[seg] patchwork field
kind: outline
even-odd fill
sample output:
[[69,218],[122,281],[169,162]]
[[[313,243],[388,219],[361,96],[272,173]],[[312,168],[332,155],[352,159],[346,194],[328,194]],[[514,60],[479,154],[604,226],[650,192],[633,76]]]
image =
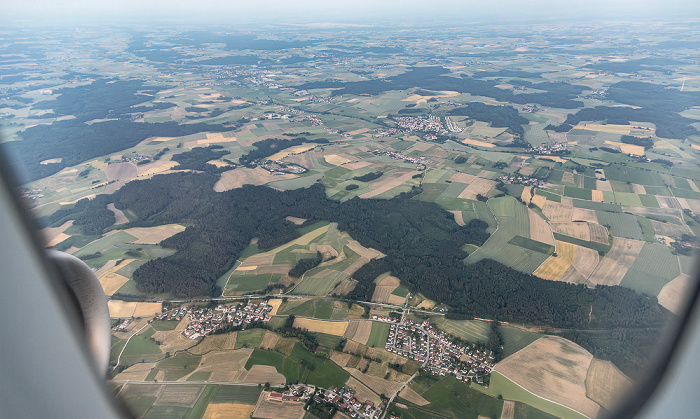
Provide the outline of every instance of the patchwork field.
[[222,173],[220,178],[213,187],[216,192],[222,192],[240,187],[246,184],[257,185],[262,185],[274,181],[298,178],[298,176],[293,174],[275,175],[260,167],[253,168],[253,169],[243,167],[228,171]]
[[576,260],[576,255],[577,245],[572,244],[561,241],[556,241],[556,256],[553,255],[548,258],[533,274],[543,279],[552,280],[558,280],[573,264]]
[[349,339],[353,340],[361,344],[365,345],[368,341],[372,332],[372,326],[374,322],[368,320],[364,321],[355,321],[349,322],[349,327],[348,327],[344,336]]
[[632,266],[644,246],[645,243],[641,241],[615,237],[613,243],[611,250],[605,255],[588,279],[594,284],[605,285],[619,285],[630,267]]
[[539,339],[524,349],[498,363],[494,370],[531,392],[546,399],[561,404],[592,418],[596,417],[600,410],[600,406],[588,398],[586,392],[586,379],[593,356],[583,348],[565,339],[551,336],[547,336]]

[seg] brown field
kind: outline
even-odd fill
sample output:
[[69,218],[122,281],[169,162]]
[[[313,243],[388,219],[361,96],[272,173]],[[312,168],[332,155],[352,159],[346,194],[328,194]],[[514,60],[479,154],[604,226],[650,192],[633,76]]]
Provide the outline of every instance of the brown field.
[[461,141],[461,142],[465,144],[489,148],[495,147],[495,145],[491,143],[481,141],[473,139],[465,139]]
[[448,211],[454,215],[455,222],[460,226],[464,226],[465,224],[463,217],[462,211],[459,211],[456,210],[452,211]]
[[605,181],[600,180],[596,180],[596,190],[600,191],[604,191],[613,192],[612,186],[610,182],[610,181],[605,180]]
[[108,181],[126,180],[130,180],[138,176],[138,167],[132,163],[124,162],[122,163],[113,163],[108,165],[104,170],[106,176]]
[[115,207],[114,203],[109,203],[111,204],[108,204],[107,208],[114,213],[115,217],[115,225],[119,225],[124,224],[129,222],[127,217],[125,216],[123,212]]
[[657,196],[656,197],[658,202],[660,206],[660,208],[681,209],[681,206],[677,199],[673,197]]
[[305,413],[303,402],[285,402],[269,399],[269,392],[263,391],[254,409],[251,417],[263,419],[300,419],[304,417]]
[[119,300],[108,300],[108,306],[110,317],[115,318],[123,318],[132,317],[133,314],[136,307],[137,302],[127,302]]
[[270,315],[274,315],[278,313],[279,308],[283,302],[282,299],[269,299],[267,303],[268,305],[272,307],[272,312],[271,310]]
[[558,280],[573,264],[576,258],[576,245],[556,240],[556,250],[557,256],[551,255],[533,274],[536,276],[543,279],[552,280]]
[[[358,369],[346,367],[344,369],[352,375],[352,376],[366,385],[373,391],[378,394],[394,394],[404,383],[389,380],[363,373]],[[362,363],[360,363],[357,368],[361,367]]]
[[348,339],[352,339],[357,332],[358,328],[363,322],[359,321],[351,321],[349,322],[348,323],[348,327],[345,332],[344,337]]
[[574,185],[574,176],[573,172],[564,172],[562,179],[563,184],[564,183],[567,183],[573,185]]
[[348,353],[335,351],[331,351],[330,358],[333,362],[342,367],[345,367],[352,356],[352,355]]
[[179,164],[175,161],[157,161],[152,163],[143,165],[144,166],[138,166],[138,176],[147,176],[163,172],[171,169]]
[[222,403],[218,404],[209,404],[202,418],[205,419],[248,419],[250,416],[255,406],[242,404]]
[[332,165],[339,166],[347,163],[350,162],[350,159],[334,154],[330,154],[324,156],[325,161]]
[[245,259],[242,263],[237,270],[244,270],[243,268],[250,267],[254,267],[251,269],[256,269],[260,265],[271,265],[274,259],[275,253],[269,251],[268,253],[251,256]]
[[328,321],[313,319],[301,318],[297,317],[294,321],[294,327],[305,329],[311,332],[317,332],[324,333],[336,336],[343,336],[348,327],[348,321]]
[[358,282],[357,280],[345,279],[341,281],[331,293],[332,294],[341,295],[345,295],[352,291]]
[[275,350],[285,355],[289,356],[298,340],[291,338],[280,338],[277,343]]
[[431,309],[437,305],[436,302],[426,298],[425,298],[415,307],[423,309]]
[[285,385],[286,381],[285,377],[277,371],[275,367],[262,365],[253,365],[243,380],[244,383],[253,383],[264,384],[268,381],[272,386]]
[[555,243],[553,235],[552,230],[547,222],[541,217],[533,211],[528,209],[528,212],[530,224],[530,238],[533,240],[539,241],[547,244],[554,245]]
[[588,223],[589,230],[590,236],[590,240],[596,242],[605,244],[609,244],[609,238],[608,231],[606,227],[596,223]]
[[301,218],[290,216],[286,216],[285,219],[297,225],[299,225],[303,224],[306,220]]
[[374,197],[390,190],[412,179],[412,176],[422,172],[414,171],[409,172],[398,175],[399,176],[392,174],[384,176],[371,184],[372,190],[361,195],[358,197],[365,199]]
[[608,285],[618,285],[639,254],[645,242],[635,240],[615,237],[612,248],[593,271],[589,279],[593,284]]
[[590,229],[587,223],[581,222],[562,222],[556,223],[552,222],[551,225],[553,231],[562,234],[583,240],[590,241]]
[[280,160],[290,155],[301,154],[317,147],[317,144],[309,144],[305,145],[301,145],[284,150],[278,152],[268,158],[270,160]]
[[165,385],[160,392],[155,400],[154,405],[180,406],[183,407],[193,407],[205,387],[204,385],[196,385]]
[[588,398],[586,394],[586,379],[593,356],[580,346],[563,338],[551,336],[544,336],[496,365],[495,370],[532,393],[551,401],[564,405],[589,417],[594,418],[599,414],[600,406]]
[[368,259],[382,258],[386,255],[379,251],[375,249],[371,248],[367,248],[363,246],[355,240],[351,240],[347,243],[347,247],[358,254],[363,258]]
[[467,184],[471,183],[477,179],[477,177],[473,175],[471,175],[464,173],[456,173],[451,176],[449,180],[453,182],[457,182]]
[[[632,184],[633,192],[637,194],[646,194],[646,191],[643,185],[636,184]],[[691,186],[695,184],[694,183],[690,182]]]
[[244,367],[253,350],[249,347],[244,349],[221,351],[213,351],[205,354],[202,358],[199,367],[193,372],[212,372],[209,381],[232,382],[242,382],[247,373]]
[[680,237],[684,234],[692,234],[690,230],[687,226],[683,225],[679,225],[671,223],[666,223],[653,220],[650,220],[654,228],[655,234],[663,236],[671,236]]
[[[237,331],[223,334],[205,336],[201,341],[201,342],[189,350],[190,353],[202,355],[213,351],[230,350],[234,349],[237,336]],[[179,329],[180,324],[178,324]]]
[[610,362],[594,358],[591,363],[586,381],[586,391],[589,398],[607,409],[611,411],[618,405],[620,401],[624,401],[625,397],[633,385],[633,381],[629,378]]
[[500,418],[501,419],[514,419],[515,411],[515,402],[511,401],[504,401],[502,412]]
[[115,380],[132,381],[144,381],[149,373],[156,365],[156,363],[137,363],[125,369],[114,377]]
[[551,201],[547,201],[542,209],[543,213],[550,221],[550,223],[559,223],[570,222],[572,217],[573,211],[572,207],[564,205],[563,204]]
[[365,346],[370,336],[372,327],[372,321],[366,320],[368,321],[358,321],[348,322],[351,324],[358,324],[354,334],[352,336],[348,335],[345,337],[355,341]]
[[486,196],[491,189],[496,185],[496,182],[488,179],[481,178],[477,178],[467,186],[460,194],[457,198],[464,199],[476,199],[476,196],[479,194]]
[[162,312],[162,303],[156,303],[138,302],[135,308],[133,313],[133,317],[143,317],[152,316],[158,314]]
[[253,168],[255,169],[245,168],[239,168],[222,173],[220,178],[213,187],[216,192],[221,192],[241,187],[246,184],[261,185],[272,181],[297,178],[298,176],[293,174],[275,175],[260,167]]
[[153,227],[137,227],[121,230],[132,235],[138,239],[132,243],[139,244],[157,244],[166,239],[176,234],[185,230],[185,227],[179,224],[169,224]]
[[572,221],[576,222],[577,221],[583,221],[593,223],[598,223],[596,212],[592,210],[580,208],[573,208],[572,215]]
[[267,330],[261,342],[260,347],[262,349],[274,349],[280,337],[279,335],[268,330]]
[[[391,276],[386,276],[377,282],[374,293],[372,297],[372,301],[377,302],[384,303],[388,302],[392,292],[400,285],[400,281],[398,278]],[[403,297],[401,300],[403,301]]]
[[399,394],[399,396],[404,399],[419,406],[424,406],[430,403],[414,390],[407,386]]
[[167,352],[174,353],[175,351],[188,349],[193,347],[198,342],[185,337],[182,333],[190,321],[186,318],[182,319],[173,331],[156,331],[152,337],[162,343],[159,347],[163,352]]
[[381,403],[381,398],[373,391],[366,385],[362,383],[355,378],[354,377],[350,377],[345,385],[355,391],[355,395],[356,399],[362,403],[368,400],[377,405]]
[[406,302],[406,298],[395,295],[389,295],[388,300],[387,298],[387,303],[397,305],[401,305],[405,303]]
[[600,257],[597,251],[581,246],[577,246],[576,257],[573,267],[585,277],[588,278],[599,263]]
[[354,262],[348,267],[342,271],[344,273],[351,276],[352,275],[359,269],[366,264],[369,263],[369,259],[368,259],[361,257]]
[[52,228],[48,227],[41,229],[41,233],[47,242],[46,247],[51,247],[56,245],[70,237],[71,236],[66,234],[63,232],[74,224],[74,220],[69,220],[60,226]]
[[125,283],[129,281],[129,278],[125,277],[114,272],[110,271],[99,277],[99,281],[101,285],[106,296],[111,296],[121,288]]
[[658,300],[660,304],[669,310],[677,314],[681,313],[687,304],[691,294],[695,281],[692,276],[685,274],[681,274],[665,285],[662,289],[658,296]]

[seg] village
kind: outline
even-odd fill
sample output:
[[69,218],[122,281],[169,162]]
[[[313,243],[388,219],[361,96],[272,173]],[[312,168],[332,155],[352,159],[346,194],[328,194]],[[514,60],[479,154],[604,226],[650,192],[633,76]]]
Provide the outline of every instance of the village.
[[447,134],[448,132],[444,127],[439,117],[430,115],[426,117],[393,117],[394,120],[400,128],[410,131],[431,132],[436,132],[442,134]]
[[527,152],[542,155],[554,155],[563,153],[567,148],[567,143],[555,143],[553,144],[543,144],[539,146],[527,149]]
[[259,165],[273,175],[282,175],[290,173],[293,174],[299,174],[304,173],[308,170],[301,166],[293,164],[286,164],[279,161],[267,161]]
[[411,157],[401,153],[387,150],[380,150],[376,149],[368,151],[372,154],[378,156],[386,156],[396,160],[402,160],[408,162],[424,166],[423,167],[419,167],[419,171],[425,168],[425,164],[428,160],[424,157]]
[[319,404],[327,409],[332,407],[338,411],[345,412],[354,418],[373,419],[379,418],[386,407],[384,403],[376,407],[371,401],[366,401],[362,402],[355,397],[354,391],[347,387],[326,389],[307,384],[290,384],[285,391],[271,391],[269,395],[270,400],[285,402],[302,402]]
[[502,175],[497,178],[503,182],[514,184],[519,184],[532,187],[542,187],[545,183],[543,180],[528,176],[521,175]]
[[[488,378],[494,366],[494,356],[487,350],[479,350],[474,347],[463,347],[451,341],[446,333],[435,330],[427,320],[420,323],[405,319],[397,323],[392,323],[385,349],[391,352],[423,363],[423,369],[433,375],[442,376],[449,374],[455,375],[457,379],[465,382],[474,381],[488,388]],[[382,319],[380,321],[391,321]]]

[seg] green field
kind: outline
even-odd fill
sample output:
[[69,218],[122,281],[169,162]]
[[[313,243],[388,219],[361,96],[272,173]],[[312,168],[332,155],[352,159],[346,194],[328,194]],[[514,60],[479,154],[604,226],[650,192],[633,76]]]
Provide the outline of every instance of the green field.
[[234,349],[239,349],[244,347],[248,347],[255,348],[259,347],[265,334],[266,330],[262,329],[255,328],[253,329],[249,329],[237,332],[236,340],[235,344]]
[[201,355],[192,355],[186,352],[179,352],[173,356],[165,359],[159,362],[158,363],[156,368],[165,372],[164,381],[175,381],[193,372],[198,367],[201,360]]
[[147,362],[156,360],[162,358],[163,355],[157,344],[150,338],[155,332],[155,330],[149,327],[145,332],[132,337],[124,349],[121,359],[122,365],[127,365],[144,360]]
[[573,199],[573,206],[577,208],[591,209],[598,211],[616,212],[618,213],[622,212],[620,205],[611,203],[581,200],[577,199]]
[[542,334],[525,331],[516,327],[511,326],[501,325],[498,330],[502,337],[503,341],[503,349],[504,357],[507,357],[522,349],[542,336]]
[[288,382],[296,381],[321,386],[327,388],[335,386],[340,387],[348,380],[349,374],[331,361],[312,354],[302,347],[300,343],[296,343],[289,357],[274,351],[268,351],[255,349],[244,367],[249,370],[253,365],[269,365],[275,367],[277,371],[284,375]]
[[212,372],[204,371],[200,371],[194,373],[187,378],[187,381],[205,381],[209,380],[210,376],[211,376]]
[[516,384],[497,372],[491,374],[489,389],[474,383],[470,384],[472,388],[489,395],[493,397],[502,396],[504,400],[509,400],[522,402],[544,412],[563,418],[568,418],[585,419],[586,417],[572,410],[560,405],[545,400],[529,392]]
[[612,245],[610,244],[604,244],[590,241],[586,241],[576,238],[560,234],[561,233],[553,233],[555,240],[558,240],[574,244],[592,249],[601,252],[607,253],[611,249]]
[[200,419],[202,418],[211,399],[213,394],[214,394],[219,386],[215,385],[207,385],[200,396],[195,404],[192,408],[187,414],[186,419]]
[[590,200],[592,199],[592,190],[588,189],[579,188],[571,186],[565,186],[564,195],[569,197]]
[[636,216],[628,214],[616,213],[612,213],[604,211],[596,211],[598,221],[601,225],[610,226],[610,230],[613,236],[617,237],[621,237],[638,240],[644,240],[645,238],[637,218]]
[[664,181],[659,174],[628,166],[614,165],[604,168],[605,177],[609,180],[613,180],[623,182],[629,181],[637,184],[655,186],[664,186]]
[[646,243],[639,255],[622,280],[620,284],[622,286],[628,287],[651,296],[657,296],[665,284],[669,282],[681,273],[677,256],[672,254],[668,247],[658,243]]
[[370,347],[379,347],[383,348],[387,341],[390,328],[390,324],[388,323],[373,321],[371,333],[366,345]]
[[[433,412],[441,417],[458,418],[476,418],[480,416],[494,418],[500,417],[503,405],[503,401],[473,389],[468,384],[458,381],[452,374],[438,380],[424,377],[416,377],[410,387],[431,403],[418,409],[412,405],[417,417],[430,417],[428,412]],[[406,410],[394,407],[393,412],[402,414]]]
[[542,189],[536,189],[536,190],[535,194],[543,196],[548,200],[556,202],[561,202],[561,196],[556,194],[541,190]]
[[643,236],[645,241],[652,243],[656,243],[655,231],[653,226],[650,220],[641,216],[637,216],[638,222],[642,231]]
[[655,196],[654,195],[640,194],[639,196],[638,194],[642,206],[647,207],[654,208],[658,208],[660,207],[658,202]]
[[167,331],[174,330],[180,322],[176,320],[153,320],[151,323],[151,327],[152,327],[157,331]]
[[[349,275],[340,271],[335,270],[327,276],[322,278],[318,277],[312,277],[312,273],[307,272],[304,277],[294,289],[291,293],[301,295],[307,295],[324,296],[331,292],[341,281],[349,277]],[[322,270],[327,268],[325,267],[319,267]]]
[[263,290],[271,283],[277,282],[281,278],[282,274],[260,274],[246,275],[244,270],[241,274],[237,273],[231,276],[225,289],[227,294],[235,293],[236,294],[244,294]]
[[213,394],[210,403],[230,403],[254,405],[256,404],[262,389],[256,386],[228,385],[220,385]]
[[518,246],[537,252],[549,255],[554,251],[554,246],[524,237],[518,235],[514,237],[509,241],[509,245],[510,244]]
[[307,317],[312,317],[322,319],[331,319],[334,308],[334,300],[311,299],[300,304],[288,304],[279,311],[278,314],[283,315],[291,315]]
[[491,331],[491,326],[488,322],[473,320],[455,320],[445,319],[443,324],[438,323],[440,328],[444,330],[448,333],[455,336],[471,342],[486,343]]

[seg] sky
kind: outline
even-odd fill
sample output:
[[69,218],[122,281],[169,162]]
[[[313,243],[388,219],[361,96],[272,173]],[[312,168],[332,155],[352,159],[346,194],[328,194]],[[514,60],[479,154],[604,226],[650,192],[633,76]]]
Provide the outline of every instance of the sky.
[[238,22],[264,22],[270,24],[335,22],[358,23],[376,23],[407,20],[429,23],[439,21],[474,22],[515,21],[521,20],[602,19],[625,20],[629,19],[700,18],[700,2],[685,0],[494,0],[383,0],[270,0],[254,1],[226,0],[43,0],[2,0],[2,20],[32,20],[36,23],[89,20],[100,21],[133,21],[140,20],[163,21],[231,23]]

